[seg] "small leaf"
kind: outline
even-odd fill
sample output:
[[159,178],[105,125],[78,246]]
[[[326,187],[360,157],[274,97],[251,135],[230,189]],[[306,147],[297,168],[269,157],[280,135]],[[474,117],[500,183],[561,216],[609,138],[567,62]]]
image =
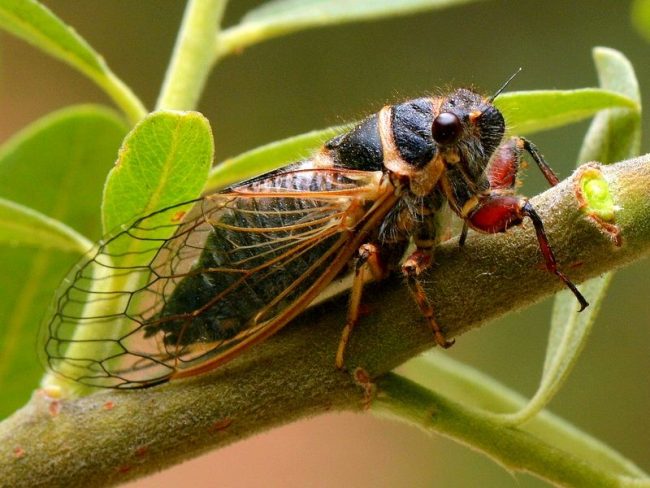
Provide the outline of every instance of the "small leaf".
[[136,121],[143,116],[146,112],[142,104],[121,80],[112,73],[101,56],[93,50],[81,36],[57,17],[48,9],[34,0],[3,0],[0,4],[0,27],[74,67],[94,81],[110,95],[125,112],[131,120]]
[[212,160],[214,148],[209,122],[198,112],[161,111],[152,113],[137,125],[126,138],[120,150],[118,159],[106,181],[102,211],[104,229],[105,233],[118,229],[121,225],[129,223],[137,217],[146,215],[165,207],[195,198],[199,195],[204,186]]
[[478,0],[402,0],[398,2],[393,0],[357,0],[353,2],[349,0],[274,0],[255,8],[243,17],[240,23],[222,32],[218,39],[218,56],[223,56],[242,49],[247,46],[276,37],[311,28],[361,21],[366,21],[413,14],[424,11],[440,9],[473,2]]
[[627,58],[621,53],[612,49],[600,47],[594,49],[593,54],[599,78],[600,84],[604,89],[616,91],[636,102],[636,109],[622,109],[604,111],[596,116],[585,137],[578,160],[578,164],[590,161],[598,161],[604,164],[609,164],[636,156],[640,152],[641,129],[641,101],[639,87],[633,67]]
[[504,114],[510,129],[518,134],[527,134],[555,128],[584,120],[604,109],[616,107],[638,110],[638,101],[624,94],[620,94],[610,90],[594,88],[571,90],[549,90],[512,92],[499,95],[495,100],[495,104]]
[[14,247],[25,246],[40,247],[46,249],[56,249],[61,251],[82,254],[92,247],[92,243],[72,229],[61,222],[25,206],[0,197],[0,244],[10,245]]
[[223,188],[229,185],[273,170],[308,157],[329,139],[350,129],[353,125],[347,124],[314,131],[267,144],[226,160],[215,166],[211,172],[206,186],[210,189]]
[[[19,205],[27,206],[34,212],[38,212],[53,224],[82,233],[94,240],[100,236],[100,200],[103,183],[127,129],[123,121],[113,112],[97,106],[78,106],[55,112],[34,123],[0,147],[0,196]],[[0,261],[2,265],[0,276],[0,389],[0,418],[9,414],[28,399],[43,373],[37,354],[38,329],[57,286],[78,257],[79,253],[62,252],[56,248],[13,247],[2,245],[0,249]]]
[[633,0],[631,7],[631,17],[632,23],[637,30],[646,40],[650,41],[650,0]]
[[567,291],[560,292],[555,299],[551,322],[551,326],[542,377],[534,396],[516,413],[502,415],[501,417],[505,423],[516,425],[520,424],[536,416],[553,399],[568,377],[585,345],[600,308],[613,274],[607,272],[605,275],[586,281],[580,285],[580,291],[590,304],[583,312],[579,312],[579,306],[573,294]]
[[[579,306],[572,293],[567,290],[560,292],[555,299],[543,373],[537,391],[528,403],[517,412],[502,416],[506,423],[519,424],[533,417],[549,403],[568,377],[586,343],[614,273],[607,274],[587,281],[580,285],[580,289],[590,305],[587,309],[578,314]],[[579,163],[595,160],[606,164],[636,156],[639,150],[640,132],[640,99],[636,77],[629,61],[620,52],[610,49],[598,48],[593,51],[601,86],[606,89],[615,90],[635,102],[635,106],[627,109],[612,109],[601,112],[595,118],[586,136],[579,158]],[[616,215],[607,215],[613,220]],[[616,207],[608,203],[608,207]]]

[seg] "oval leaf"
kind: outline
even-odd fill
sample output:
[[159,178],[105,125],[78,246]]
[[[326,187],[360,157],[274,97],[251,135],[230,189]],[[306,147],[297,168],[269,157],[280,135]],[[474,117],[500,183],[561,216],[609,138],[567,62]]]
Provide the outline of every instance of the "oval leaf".
[[639,86],[633,67],[627,58],[621,53],[615,50],[603,47],[594,49],[593,55],[598,73],[600,85],[605,89],[617,92],[636,102],[636,107],[628,109],[607,110],[597,115],[591,125],[584,140],[578,160],[578,164],[590,161],[598,161],[604,164],[609,164],[636,156],[640,152],[641,129],[641,102]]
[[495,104],[504,114],[511,129],[522,135],[551,129],[577,122],[590,117],[604,109],[620,107],[621,108],[638,110],[639,106],[638,102],[626,95],[605,89],[591,88],[572,90],[549,90],[512,92],[499,95],[495,100]]
[[213,157],[214,146],[209,122],[198,112],[159,111],[149,115],[134,128],[124,141],[117,160],[106,181],[102,211],[103,223],[105,234],[129,223],[137,217],[149,214],[159,209],[197,197],[203,189]]
[[48,9],[34,0],[3,0],[0,4],[0,27],[74,67],[94,81],[107,92],[129,117],[134,122],[140,119],[146,112],[142,104],[124,83],[115,76],[108,67],[102,57],[94,51],[78,33],[63,22]]
[[[56,112],[36,122],[6,143],[0,150],[0,195],[18,205],[27,206],[54,222],[61,222],[94,240],[100,236],[100,216],[99,212],[102,186],[127,129],[123,121],[111,111],[95,106],[79,106]],[[2,265],[0,276],[0,381],[0,417],[4,417],[26,402],[44,372],[38,358],[35,339],[54,290],[78,257],[77,253],[63,252],[53,248],[44,248],[0,246],[0,261]]]
[[266,3],[252,10],[244,16],[239,24],[224,30],[218,38],[218,56],[222,56],[238,51],[247,46],[290,33],[316,27],[407,15],[429,10],[434,10],[474,2],[478,0],[402,0],[398,2],[391,0],[359,0],[352,2],[348,0],[274,0]]

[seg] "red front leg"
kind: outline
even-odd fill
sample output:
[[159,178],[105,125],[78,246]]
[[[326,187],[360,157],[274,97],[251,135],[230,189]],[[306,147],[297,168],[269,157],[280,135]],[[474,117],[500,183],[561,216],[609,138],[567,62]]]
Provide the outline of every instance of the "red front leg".
[[550,186],[554,186],[559,183],[559,179],[547,163],[538,149],[533,143],[526,139],[521,137],[513,137],[499,146],[494,155],[487,170],[491,189],[513,189],[515,185],[517,175],[524,152],[527,152],[535,162],[548,182]]
[[510,227],[521,224],[524,217],[529,217],[534,225],[540,249],[545,261],[546,269],[560,278],[563,282],[575,295],[581,306],[580,312],[589,304],[572,282],[558,269],[555,257],[544,230],[543,222],[531,204],[527,200],[511,195],[501,195],[494,193],[485,198],[470,214],[467,219],[468,224],[473,228],[482,232],[491,233],[505,232]]
[[[528,153],[539,167],[545,178],[551,186],[555,186],[559,182],[558,178],[550,167],[546,162],[542,155],[535,145],[527,139],[520,137],[513,137],[500,145],[497,149],[487,169],[487,175],[490,185],[491,190],[505,195],[514,193],[517,175],[519,170],[524,152]],[[467,236],[468,224],[464,223],[459,242],[460,247],[464,245]],[[507,201],[505,205],[511,205]]]

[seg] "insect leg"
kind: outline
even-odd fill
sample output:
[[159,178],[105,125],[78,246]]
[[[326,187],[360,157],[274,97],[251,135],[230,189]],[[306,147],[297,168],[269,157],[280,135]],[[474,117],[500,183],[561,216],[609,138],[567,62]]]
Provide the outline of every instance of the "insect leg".
[[[538,157],[539,161],[543,161],[536,148],[528,141],[519,137],[512,137],[500,145],[495,152],[491,160],[486,173],[490,186],[490,190],[508,193],[514,192],[516,181],[516,177],[520,167],[523,152],[527,143],[532,150]],[[468,233],[468,225],[465,221],[459,239],[459,246],[464,247]]]
[[407,259],[402,266],[402,272],[406,278],[408,287],[421,312],[434,332],[436,343],[443,348],[450,348],[455,342],[455,340],[447,341],[439,325],[435,320],[433,308],[420,281],[418,280],[418,276],[431,265],[432,257],[432,249],[417,248]]
[[348,309],[347,320],[340,339],[336,356],[336,367],[341,370],[344,365],[344,354],[351,334],[353,329],[359,321],[361,308],[361,300],[364,286],[367,281],[369,271],[374,280],[380,280],[386,277],[389,271],[381,257],[379,247],[373,244],[364,244],[359,249],[359,256],[355,264],[355,270]]
[[540,250],[544,258],[547,270],[559,277],[566,286],[573,292],[581,306],[581,310],[587,307],[588,303],[575,286],[557,267],[556,259],[546,235],[542,221],[532,205],[526,200],[513,195],[501,195],[496,192],[484,198],[481,202],[470,214],[467,218],[468,223],[475,229],[488,233],[504,232],[510,227],[521,224],[524,217],[530,218],[535,228]]
[[533,143],[522,137],[513,137],[502,144],[498,147],[493,157],[487,170],[487,174],[490,184],[491,190],[513,190],[516,182],[516,178],[524,151],[528,152],[539,168],[550,185],[554,186],[559,183],[559,179],[547,163],[538,149]]
[[523,144],[523,149],[528,152],[536,163],[550,185],[554,186],[559,183],[559,179],[557,176],[547,163],[540,152],[534,144],[525,138],[519,137],[518,140],[518,144]]
[[[490,185],[490,190],[502,193],[509,193],[514,192],[516,181],[516,177],[519,170],[524,150],[527,151],[536,163],[551,186],[554,186],[560,182],[554,172],[546,162],[538,148],[530,141],[522,137],[512,137],[498,147],[487,169],[487,175]],[[468,226],[465,222],[459,240],[459,246],[464,246],[467,237]]]
[[459,247],[463,247],[465,244],[467,238],[469,227],[467,223],[463,221],[463,225],[459,239]]
[[541,219],[531,204],[527,200],[522,207],[522,213],[531,219],[535,228],[536,233],[540,249],[545,260],[545,264],[548,271],[558,276],[569,289],[573,292],[581,306],[580,311],[584,310],[589,304],[576,287],[557,267],[556,259],[548,241]]

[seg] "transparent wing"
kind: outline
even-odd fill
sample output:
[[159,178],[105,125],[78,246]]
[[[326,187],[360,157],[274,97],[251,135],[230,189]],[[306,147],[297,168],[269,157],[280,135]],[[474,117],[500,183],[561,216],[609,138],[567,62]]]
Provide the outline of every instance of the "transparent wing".
[[[89,385],[120,388],[141,387],[215,367],[239,353],[242,349],[274,333],[307,306],[349,262],[367,229],[376,225],[377,202],[381,200],[380,175],[366,172],[304,169],[269,175],[222,193],[208,195],[198,200],[167,208],[137,220],[127,228],[101,242],[69,275],[59,291],[45,335],[48,366],[59,374]],[[360,235],[358,226],[366,228]]]

